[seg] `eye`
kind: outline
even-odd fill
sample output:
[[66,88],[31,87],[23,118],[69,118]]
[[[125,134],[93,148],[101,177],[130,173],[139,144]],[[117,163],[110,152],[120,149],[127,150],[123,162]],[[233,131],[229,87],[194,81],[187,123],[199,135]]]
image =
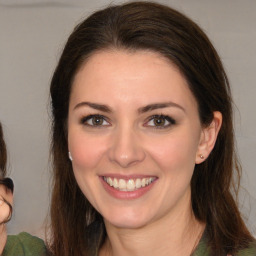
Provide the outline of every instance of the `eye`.
[[151,117],[150,118],[148,122],[147,122],[145,126],[147,126],[157,128],[166,128],[176,123],[175,120],[168,116],[162,115],[155,115]]
[[90,115],[88,116],[87,116],[83,118],[82,117],[81,123],[88,126],[100,127],[103,126],[109,126],[110,124],[106,119],[104,116],[100,115]]

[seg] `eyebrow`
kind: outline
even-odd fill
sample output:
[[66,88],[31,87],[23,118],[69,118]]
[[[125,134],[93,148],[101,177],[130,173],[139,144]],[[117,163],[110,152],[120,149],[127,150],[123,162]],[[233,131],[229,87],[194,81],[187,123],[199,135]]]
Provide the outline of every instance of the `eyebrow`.
[[107,106],[108,105],[94,103],[88,102],[81,102],[77,104],[74,108],[74,110],[80,107],[84,106],[88,106],[94,109],[109,113],[113,111]]
[[158,103],[150,104],[144,107],[138,109],[139,114],[140,113],[143,113],[148,112],[153,110],[158,109],[169,107],[175,107],[180,109],[184,111],[185,112],[186,112],[184,108],[178,104],[173,102],[167,102],[163,103]]
[[[156,103],[147,105],[138,109],[138,113],[143,113],[151,111],[157,109],[165,108],[170,107],[175,107],[180,109],[186,112],[184,108],[178,104],[173,102],[166,102],[162,103]],[[74,110],[81,107],[86,106],[90,107],[94,109],[99,110],[103,112],[110,113],[112,112],[111,108],[106,105],[102,104],[95,103],[89,102],[79,102],[74,108]]]

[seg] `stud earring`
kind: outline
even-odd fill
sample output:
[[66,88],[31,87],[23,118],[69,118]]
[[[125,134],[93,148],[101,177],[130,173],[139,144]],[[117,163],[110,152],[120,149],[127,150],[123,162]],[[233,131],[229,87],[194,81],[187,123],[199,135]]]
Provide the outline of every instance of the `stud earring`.
[[201,153],[200,155],[200,158],[203,159],[204,159],[204,157]]
[[73,159],[70,152],[68,152],[68,154],[70,161],[73,161]]

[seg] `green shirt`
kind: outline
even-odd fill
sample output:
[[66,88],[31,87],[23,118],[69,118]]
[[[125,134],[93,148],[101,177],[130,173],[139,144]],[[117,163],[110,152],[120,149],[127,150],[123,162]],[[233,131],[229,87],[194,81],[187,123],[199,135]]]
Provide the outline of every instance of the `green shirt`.
[[36,237],[24,232],[21,233],[17,235],[10,235],[8,236],[6,245],[4,250],[2,256],[45,256],[46,254],[46,248],[44,242],[40,238]]
[[[2,256],[46,256],[46,248],[44,243],[43,240],[39,239],[38,237],[32,236],[27,233],[23,232],[18,235],[12,235],[8,236],[7,243],[3,252]],[[192,255],[193,256],[208,256],[210,255],[210,251],[208,246],[207,245],[207,239],[205,234],[201,239],[195,251]],[[235,255],[232,256],[256,256],[256,242],[252,242],[249,247],[240,251]]]
[[[194,252],[191,256],[210,256],[210,249],[207,242],[207,236],[206,232],[205,232],[199,243]],[[255,241],[251,243],[248,248],[239,251],[239,252],[231,256],[256,256],[256,241]]]

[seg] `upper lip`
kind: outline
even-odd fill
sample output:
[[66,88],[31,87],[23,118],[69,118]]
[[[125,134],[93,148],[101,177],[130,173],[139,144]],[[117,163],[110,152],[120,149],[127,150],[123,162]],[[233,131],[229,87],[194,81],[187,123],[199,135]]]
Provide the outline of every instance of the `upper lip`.
[[130,175],[114,174],[104,174],[99,176],[103,177],[107,177],[121,179],[127,180],[131,179],[135,179],[139,178],[140,179],[153,177],[156,178],[158,177],[156,175],[152,175],[148,174],[149,175],[136,174]]

